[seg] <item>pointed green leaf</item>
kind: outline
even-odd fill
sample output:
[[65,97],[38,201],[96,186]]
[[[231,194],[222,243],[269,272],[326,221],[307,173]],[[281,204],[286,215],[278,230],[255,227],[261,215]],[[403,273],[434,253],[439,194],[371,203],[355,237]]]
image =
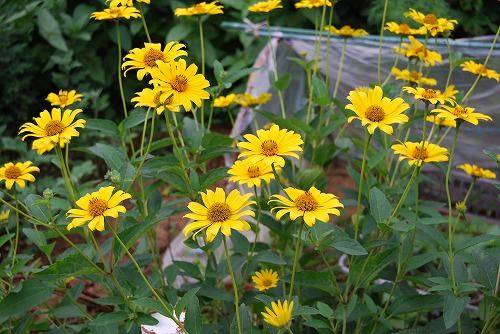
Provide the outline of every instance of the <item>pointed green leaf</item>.
[[381,223],[388,219],[392,212],[392,207],[390,203],[387,199],[385,195],[381,190],[374,186],[370,191],[369,196],[370,207],[370,211],[372,215],[377,223]]
[[76,276],[90,274],[101,274],[101,272],[84,258],[80,253],[76,254],[70,255],[63,259],[58,261],[44,269],[34,274],[36,278],[46,281],[51,281],[64,280],[68,279],[73,276]]
[[119,131],[118,127],[113,121],[106,119],[87,119],[85,125],[85,129],[89,129],[103,132],[104,133],[116,136],[119,136]]
[[194,296],[194,297],[190,299],[187,305],[184,323],[185,329],[187,333],[194,334],[201,334],[203,326],[202,325],[202,317],[199,315],[201,314],[198,297]]
[[176,304],[175,307],[175,314],[177,318],[179,318],[182,311],[184,311],[187,306],[191,300],[191,299],[196,298],[196,294],[200,289],[200,287],[196,287],[186,292]]
[[88,149],[92,152],[92,153],[102,158],[105,162],[109,169],[113,170],[120,170],[121,166],[126,162],[126,157],[124,153],[116,148],[112,146],[98,143]]
[[[249,310],[245,304],[241,304],[238,309],[239,314],[240,318],[241,330],[241,334],[252,334],[253,332],[253,328],[251,315]],[[239,334],[238,327],[235,315],[231,324],[231,334]]]
[[452,327],[458,320],[460,316],[464,310],[466,305],[469,303],[470,299],[469,297],[458,297],[451,293],[445,296],[445,300],[443,310],[443,316],[445,324],[446,329]]
[[[398,246],[396,246],[383,251],[383,252],[358,262],[354,266],[351,270],[350,277],[352,285],[359,279],[358,288],[363,288],[365,284],[370,282],[376,278],[377,274],[392,262],[397,257],[398,253]],[[368,263],[364,264],[366,260]]]
[[25,203],[27,207],[30,214],[37,219],[45,223],[51,222],[50,221],[50,214],[48,208],[46,204],[36,204],[39,200],[44,200],[44,198],[38,195],[33,194],[29,194],[25,199]]
[[22,282],[22,287],[20,291],[9,293],[0,303],[0,315],[3,317],[10,317],[24,312],[44,302],[50,298],[52,294],[52,288],[47,287],[36,280],[27,280]]
[[[333,285],[331,278],[328,272],[310,271],[301,271],[296,273],[294,279],[296,284],[301,286],[314,288],[322,290],[327,292],[333,295],[337,295],[341,293],[341,290]],[[291,282],[291,274],[287,274],[281,278],[282,281],[287,282]]]
[[114,311],[114,312],[103,314],[101,313],[96,319],[89,323],[89,325],[96,326],[102,326],[114,323],[118,323],[129,318],[129,316],[127,312],[123,311]]
[[462,242],[456,246],[455,253],[461,252],[462,251],[466,249],[481,243],[493,240],[498,240],[500,239],[500,235],[494,235],[488,234],[486,235],[480,235],[466,240]]

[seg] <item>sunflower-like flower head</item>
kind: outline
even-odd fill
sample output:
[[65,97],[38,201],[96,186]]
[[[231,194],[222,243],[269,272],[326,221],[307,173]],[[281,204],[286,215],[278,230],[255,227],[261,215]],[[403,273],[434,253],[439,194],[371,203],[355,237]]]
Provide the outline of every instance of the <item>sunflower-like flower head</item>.
[[307,191],[305,191],[291,187],[284,189],[287,197],[280,195],[272,195],[268,203],[275,202],[282,204],[271,209],[272,211],[277,210],[276,214],[276,218],[279,219],[285,214],[289,214],[291,220],[294,220],[299,217],[303,217],[305,223],[311,227],[315,224],[316,220],[323,222],[328,222],[331,214],[339,216],[340,212],[338,208],[343,208],[344,206],[335,195],[323,193],[321,192],[313,186]]
[[375,86],[374,89],[369,90],[368,93],[361,91],[351,91],[347,99],[352,103],[345,106],[345,108],[353,111],[356,115],[348,118],[348,123],[351,123],[353,119],[360,119],[362,126],[368,125],[367,131],[371,134],[373,134],[375,129],[379,128],[382,131],[390,135],[393,133],[393,127],[389,124],[398,123],[403,123],[407,122],[409,117],[402,113],[410,107],[402,98],[391,99],[387,97],[383,97],[383,92],[381,86]]
[[195,220],[184,228],[183,232],[186,237],[193,232],[193,240],[200,231],[206,230],[207,242],[213,241],[220,231],[226,236],[231,236],[231,229],[246,231],[250,230],[250,225],[245,220],[241,219],[244,216],[255,216],[254,212],[247,208],[256,202],[248,199],[252,197],[251,193],[242,195],[237,189],[232,190],[226,198],[225,191],[221,188],[216,188],[215,192],[211,190],[201,194],[203,205],[196,202],[190,202],[187,207],[191,212],[182,217]]
[[233,165],[228,171],[228,174],[232,175],[229,179],[230,182],[237,182],[240,184],[245,184],[249,187],[254,187],[252,186],[261,187],[261,181],[264,181],[269,184],[274,177],[273,171],[271,165],[267,164],[263,160],[253,163],[248,159],[243,160],[236,160]]
[[426,116],[426,121],[427,121],[442,127],[456,127],[456,122],[455,120],[451,120],[447,118],[438,117],[434,114],[433,114]]
[[282,8],[284,7],[281,4],[281,0],[270,0],[266,1],[262,1],[254,4],[248,7],[249,12],[254,12],[267,13],[275,9]]
[[294,4],[295,8],[307,8],[309,9],[321,7],[325,6],[325,4],[330,7],[332,6],[332,2],[328,0],[302,0]]
[[71,110],[67,108],[61,116],[61,108],[53,108],[51,114],[45,109],[40,115],[40,117],[34,117],[35,123],[25,123],[20,128],[19,134],[27,132],[22,138],[23,142],[26,137],[35,137],[40,139],[33,140],[32,149],[36,150],[39,155],[51,150],[58,144],[62,149],[65,145],[70,143],[72,137],[77,137],[80,135],[76,128],[84,128],[86,121],[82,119],[75,120],[76,115],[83,111],[80,109]]
[[214,1],[210,3],[202,2],[194,5],[194,6],[186,8],[179,8],[175,9],[174,14],[177,16],[191,16],[210,15],[223,14],[223,6],[216,4],[220,1]]
[[18,162],[15,164],[11,162],[6,163],[3,167],[0,168],[0,181],[4,180],[5,182],[6,188],[10,190],[15,182],[22,190],[26,185],[25,181],[34,182],[36,178],[30,173],[35,172],[40,172],[39,168],[35,166],[31,166],[32,162],[27,160],[26,162]]
[[442,63],[442,56],[438,53],[434,51],[431,51],[420,42],[412,36],[408,36],[410,41],[411,45],[407,43],[403,43],[400,45],[404,48],[394,47],[395,52],[403,55],[408,58],[415,58],[420,60],[424,62],[426,66],[435,66],[435,62]]
[[245,157],[252,163],[255,163],[259,161],[264,161],[265,164],[271,165],[274,163],[282,168],[285,164],[284,156],[290,156],[298,159],[299,157],[296,152],[300,152],[304,149],[300,146],[304,143],[300,135],[292,131],[285,129],[280,129],[278,125],[274,124],[269,130],[258,129],[257,135],[249,134],[243,135],[247,142],[241,142],[236,145],[244,151],[239,154],[238,158]]
[[242,106],[249,107],[250,107],[263,104],[267,102],[271,99],[272,95],[271,93],[263,93],[258,96],[259,97],[255,97],[250,93],[245,93],[243,94],[237,94],[235,100],[235,102]]
[[[133,6],[133,0],[106,0],[106,2],[110,2],[108,7],[125,6],[129,6],[129,7]],[[150,0],[135,0],[136,2],[140,2],[148,4],[150,4]]]
[[163,104],[171,95],[176,102],[184,107],[185,111],[190,111],[192,108],[192,103],[199,107],[202,105],[202,99],[206,99],[210,98],[210,94],[205,89],[211,85],[202,74],[196,74],[198,67],[194,64],[187,66],[185,59],[181,59],[172,63],[168,63],[157,61],[158,67],[150,68],[152,79],[149,83],[155,85],[159,85],[158,89],[163,91],[160,100]]
[[466,173],[475,178],[485,178],[494,179],[496,178],[496,174],[490,170],[481,168],[476,165],[472,164],[462,164],[457,166],[457,168],[464,170]]
[[80,101],[83,96],[83,94],[76,94],[76,90],[67,91],[65,90],[59,90],[58,94],[50,92],[47,97],[48,98],[44,99],[50,102],[52,106],[57,106],[63,108],[68,106],[76,102]]
[[10,214],[10,210],[4,210],[6,211],[1,211],[0,214],[0,222],[8,219]]
[[414,83],[422,85],[434,86],[438,84],[436,79],[432,78],[423,77],[422,74],[414,70],[410,72],[410,71],[406,69],[402,70],[397,69],[399,68],[393,67],[391,71],[391,72],[395,77],[396,80],[401,80],[405,81],[409,83]]
[[220,96],[214,99],[214,107],[222,108],[227,107],[230,105],[235,102],[237,95],[232,93],[225,96]]
[[126,69],[124,72],[124,77],[128,71],[134,69],[138,69],[137,74],[138,80],[142,80],[145,75],[150,74],[152,68],[157,68],[157,61],[172,63],[178,58],[182,56],[187,56],[187,52],[181,49],[185,48],[184,44],[176,42],[168,42],[162,52],[160,43],[144,43],[145,47],[143,48],[134,48],[123,58],[124,62],[122,65],[122,69]]
[[424,142],[402,142],[399,144],[395,144],[391,146],[395,154],[400,154],[399,161],[406,159],[408,159],[408,162],[411,166],[416,164],[420,167],[423,163],[432,162],[439,162],[448,161],[448,155],[449,153],[447,149],[431,143],[426,141]]
[[271,309],[265,306],[265,312],[261,312],[264,318],[264,321],[275,327],[280,328],[285,326],[292,320],[293,301],[290,302],[286,301],[282,303],[279,299],[278,302],[271,302]]
[[349,38],[363,36],[369,35],[367,31],[363,29],[355,29],[350,27],[350,25],[345,25],[338,29],[331,25],[329,25],[324,27],[325,30],[344,38]]
[[271,288],[276,287],[279,280],[278,279],[278,273],[274,271],[271,269],[266,269],[259,271],[255,272],[255,276],[252,276],[252,280],[255,284],[255,288],[256,288],[260,291],[265,291]]
[[456,103],[454,99],[445,95],[444,93],[439,90],[429,89],[431,88],[416,87],[404,86],[403,90],[414,95],[415,100],[421,100],[427,104],[443,104],[446,102],[453,104]]
[[426,15],[411,8],[410,7],[410,11],[404,13],[404,16],[408,17],[420,24],[433,36],[436,36],[439,32],[447,36],[450,32],[454,30],[454,24],[458,24],[457,20],[449,20],[445,18],[438,18],[433,14],[428,14]]
[[67,227],[68,230],[82,225],[89,221],[88,228],[92,230],[104,231],[105,227],[105,217],[117,218],[120,213],[126,213],[126,208],[122,205],[119,204],[123,201],[131,198],[131,195],[121,190],[114,192],[115,188],[114,186],[107,186],[99,189],[96,192],[88,193],[76,201],[77,209],[70,209],[66,214],[67,218],[73,218],[71,222]]
[[427,31],[426,27],[421,26],[420,28],[416,29],[412,28],[407,24],[405,23],[399,24],[395,22],[387,22],[385,27],[384,29],[399,35],[401,36],[418,35],[425,35]]
[[93,12],[90,17],[98,20],[114,20],[122,18],[128,19],[133,18],[137,18],[141,17],[140,12],[137,8],[133,7],[125,6],[118,6],[114,7],[111,7],[99,12]]
[[135,107],[141,106],[155,108],[158,115],[162,114],[165,109],[167,109],[173,112],[179,112],[180,110],[179,104],[174,99],[173,95],[162,102],[160,100],[161,95],[164,91],[159,88],[155,86],[153,89],[147,88],[143,89],[141,92],[137,92],[135,97],[131,98],[131,102],[136,102]]
[[459,65],[461,66],[463,71],[470,72],[477,75],[481,75],[481,77],[484,77],[493,79],[497,81],[500,81],[500,73],[494,70],[490,69],[486,67],[482,64],[477,63],[471,60],[469,60]]
[[475,112],[475,108],[467,107],[463,107],[458,104],[454,106],[443,105],[441,108],[432,110],[431,113],[437,113],[436,117],[439,117],[455,121],[457,124],[465,121],[470,123],[474,125],[478,125],[478,121],[481,120],[491,121],[493,119],[489,116],[481,113]]

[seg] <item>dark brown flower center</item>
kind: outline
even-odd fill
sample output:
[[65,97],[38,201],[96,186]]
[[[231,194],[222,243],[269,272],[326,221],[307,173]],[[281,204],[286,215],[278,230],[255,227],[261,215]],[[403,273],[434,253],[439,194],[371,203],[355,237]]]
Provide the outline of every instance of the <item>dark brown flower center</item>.
[[262,281],[262,285],[265,287],[270,287],[272,284],[271,280],[267,279],[265,279]]
[[6,179],[17,179],[20,175],[21,177],[22,173],[20,169],[16,166],[11,166],[7,168],[6,167],[5,174]]
[[122,12],[121,11],[119,7],[111,7],[110,10],[110,14],[113,15],[118,15]]
[[108,209],[108,205],[107,201],[104,200],[99,198],[92,198],[89,202],[89,203],[87,211],[88,211],[90,215],[94,217],[103,215],[104,212]]
[[295,201],[296,207],[301,211],[307,212],[308,211],[315,211],[319,204],[318,202],[310,192],[306,191],[303,195],[298,196],[296,200]]
[[433,14],[429,14],[424,17],[423,21],[425,24],[436,25],[438,24],[438,21],[435,15]]
[[248,174],[250,178],[255,178],[260,176],[261,175],[260,170],[258,166],[253,165],[249,167],[248,168]]
[[426,148],[425,147],[421,154],[421,147],[415,147],[414,151],[413,151],[412,155],[414,159],[418,159],[420,155],[420,160],[424,160],[428,158],[428,153]]
[[156,60],[160,60],[164,61],[165,59],[165,55],[160,50],[152,49],[148,49],[144,55],[143,60],[146,66],[151,67],[156,67]]
[[156,106],[160,101],[161,92],[157,92],[159,93],[156,93],[153,99],[153,102]]
[[417,82],[419,78],[419,75],[417,71],[412,71],[410,74],[410,80],[415,81],[413,82]]
[[277,151],[278,151],[278,147],[277,143],[273,140],[265,140],[261,145],[262,153],[263,155],[268,156],[272,156],[276,155]]
[[207,219],[212,223],[219,223],[223,222],[229,218],[231,214],[231,210],[228,204],[220,202],[216,202],[208,208],[207,213]]
[[456,116],[460,116],[464,114],[467,114],[467,110],[465,108],[458,106],[456,107],[452,110],[452,113]]
[[188,88],[188,82],[187,78],[183,75],[177,75],[172,81],[170,84],[173,89],[178,92],[185,92]]
[[438,96],[438,92],[432,89],[426,89],[422,92],[421,96],[426,99],[437,98]]
[[372,122],[378,122],[383,120],[385,115],[384,109],[382,107],[375,105],[370,105],[365,112],[365,117]]
[[48,122],[45,127],[45,131],[47,136],[54,136],[54,135],[62,133],[66,128],[64,124],[61,122],[56,120],[52,120]]

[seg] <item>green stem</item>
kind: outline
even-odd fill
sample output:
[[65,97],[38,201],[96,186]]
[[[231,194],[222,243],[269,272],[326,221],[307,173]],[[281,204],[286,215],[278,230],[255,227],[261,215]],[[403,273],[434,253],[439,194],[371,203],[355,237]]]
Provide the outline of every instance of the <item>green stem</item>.
[[[278,81],[277,62],[275,53],[272,41],[271,30],[270,32],[270,27],[269,12],[267,16],[268,38],[268,43],[270,47],[271,55],[273,63],[273,72],[275,83]],[[283,94],[281,90],[280,89],[276,89],[278,94],[280,105],[281,111],[281,115],[283,119],[286,119],[285,107],[284,105]]]
[[363,153],[363,158],[360,172],[360,176],[358,192],[357,201],[357,205],[355,221],[354,226],[355,224],[355,240],[359,239],[358,238],[359,228],[359,218],[361,214],[360,210],[361,206],[362,188],[365,169],[367,157],[367,154],[369,146],[372,136],[372,134],[369,134],[368,138],[365,145]]
[[377,63],[377,81],[380,85],[381,81],[381,63],[382,51],[383,41],[384,27],[387,13],[388,1],[389,0],[385,0],[380,31],[379,48],[378,58]]
[[295,248],[294,260],[293,264],[290,289],[288,300],[290,302],[293,294],[294,280],[297,268],[299,252],[300,251],[301,237],[304,223],[304,219],[302,219],[300,225],[297,237],[297,240]]
[[336,82],[334,89],[333,98],[336,98],[338,91],[339,85],[340,83],[343,66],[346,51],[347,43],[347,38],[344,38],[343,47],[339,64],[339,67]]
[[395,216],[398,211],[401,207],[405,200],[407,196],[412,184],[415,177],[415,176],[420,173],[418,171],[420,167],[416,164],[415,168],[412,174],[408,183],[403,192],[403,194],[398,202],[397,206],[396,207],[393,211],[387,222],[388,227]]
[[[201,15],[198,15],[199,34],[200,38],[200,43],[201,53],[202,61],[201,59],[202,65],[201,63],[202,73],[204,77],[205,75],[205,59],[204,38],[203,26],[202,22]],[[201,122],[202,128],[204,125],[204,104],[202,100],[201,111]]]
[[117,279],[113,271],[112,273],[111,271],[110,276],[117,289],[119,293],[123,299],[125,303],[128,307],[129,309],[133,310],[134,308],[132,304],[127,296],[124,291]]
[[71,177],[69,171],[66,167],[67,166],[65,160],[63,156],[62,151],[59,145],[56,145],[55,148],[56,153],[59,160],[61,172],[72,203],[76,203],[76,198],[75,196],[73,187],[70,179]]
[[16,189],[14,189],[14,196],[16,208],[15,210],[16,214],[16,228],[15,239],[13,249],[13,254],[12,258],[11,267],[14,267],[16,260],[17,250],[19,242],[20,225],[19,214],[18,202],[17,193]]
[[232,282],[233,290],[235,297],[235,308],[236,316],[238,331],[239,334],[242,334],[242,330],[240,317],[239,312],[239,294],[236,280],[231,263],[227,245],[226,237],[227,236],[223,235],[223,239],[224,249],[228,266],[229,269]]
[[139,8],[141,16],[142,23],[147,37],[148,42],[151,43],[152,43],[148,29],[146,22],[144,18],[143,10],[142,7],[141,2],[138,2],[139,6]]

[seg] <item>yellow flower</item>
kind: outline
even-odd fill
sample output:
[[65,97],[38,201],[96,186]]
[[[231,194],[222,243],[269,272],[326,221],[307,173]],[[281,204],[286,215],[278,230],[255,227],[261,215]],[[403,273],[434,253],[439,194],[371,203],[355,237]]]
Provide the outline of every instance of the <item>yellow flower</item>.
[[412,28],[407,24],[403,23],[399,24],[395,22],[387,22],[385,27],[384,29],[394,33],[402,36],[417,35],[425,35],[427,31],[427,29],[423,26],[417,29]]
[[264,291],[277,286],[278,280],[278,273],[274,271],[271,269],[264,269],[259,272],[255,272],[255,276],[252,276],[252,280],[255,284],[255,288],[256,288],[260,291]]
[[457,168],[464,170],[465,172],[475,178],[484,178],[495,179],[497,175],[490,170],[481,168],[475,165],[467,164],[462,164],[457,166]]
[[120,213],[126,213],[126,208],[122,205],[119,204],[123,201],[131,198],[131,195],[121,190],[118,190],[113,194],[115,187],[113,186],[99,188],[97,192],[88,193],[76,201],[76,204],[80,209],[70,209],[66,214],[67,218],[73,218],[71,223],[67,227],[68,230],[82,225],[89,221],[88,228],[92,230],[104,231],[105,227],[104,219],[107,217],[117,218]]
[[282,206],[276,206],[270,211],[277,210],[276,215],[277,219],[281,219],[282,216],[288,213],[292,221],[299,217],[303,217],[305,223],[312,228],[316,221],[317,220],[327,223],[330,219],[329,215],[331,214],[339,216],[341,212],[336,208],[343,208],[344,206],[335,195],[323,193],[321,192],[313,186],[307,191],[300,190],[292,187],[289,187],[284,190],[287,195],[287,197],[280,195],[272,195],[269,202],[278,202],[282,204]]
[[271,93],[265,93],[261,94],[257,97],[255,97],[250,93],[243,93],[245,94],[240,94],[236,95],[236,97],[235,102],[242,106],[249,107],[257,105],[263,104],[269,101],[272,95]]
[[331,7],[332,5],[331,1],[327,0],[302,0],[296,3],[295,4],[295,8],[307,8],[311,9],[312,8],[316,8],[325,6],[325,2],[327,6]]
[[248,7],[249,12],[257,12],[266,13],[278,8],[284,8],[281,4],[281,0],[270,0],[266,1],[262,1],[254,4]]
[[173,96],[167,98],[164,102],[160,102],[160,97],[163,91],[156,87],[152,89],[148,88],[143,89],[141,92],[137,92],[135,97],[131,99],[131,102],[137,102],[135,107],[141,106],[155,108],[158,115],[160,115],[165,109],[165,108],[173,112],[179,112],[180,110],[179,104],[175,102]]
[[434,51],[430,51],[421,43],[412,36],[408,36],[411,43],[411,45],[407,43],[402,43],[401,45],[403,48],[396,47],[394,48],[396,52],[401,54],[408,58],[416,58],[424,62],[426,66],[435,66],[435,62],[442,63],[442,56],[438,53]]
[[338,29],[331,25],[327,25],[324,29],[332,33],[340,36],[345,38],[354,37],[364,36],[369,35],[367,31],[363,29],[354,29],[349,26],[350,25],[345,25]]
[[439,104],[437,103],[443,104],[446,102],[453,104],[456,102],[452,98],[445,96],[440,90],[436,90],[428,88],[417,87],[415,88],[406,86],[402,89],[409,93],[413,94],[415,99],[424,101],[425,103],[432,104]]
[[265,307],[266,312],[261,312],[264,318],[264,321],[275,327],[282,327],[288,324],[292,317],[293,301],[289,302],[284,300],[283,305],[279,299],[277,304],[276,302],[271,302],[271,308]]
[[471,60],[465,62],[459,65],[461,66],[463,71],[467,71],[477,75],[481,74],[482,77],[485,77],[495,79],[496,81],[500,81],[500,75],[497,71],[493,70],[490,69],[481,64],[479,64]]
[[438,113],[436,117],[439,117],[460,122],[466,121],[474,125],[477,125],[479,120],[492,121],[491,117],[481,113],[474,112],[475,108],[465,107],[465,108],[458,105],[452,106],[444,105],[441,107],[445,109],[435,109],[430,112]]
[[433,86],[437,85],[437,80],[433,78],[428,78],[420,76],[423,74],[417,72],[417,71],[410,71],[406,69],[402,70],[400,70],[395,67],[393,67],[391,71],[391,73],[395,76],[396,80],[403,80],[407,82],[410,82],[418,84],[425,85]]
[[226,198],[225,191],[221,188],[216,188],[215,192],[208,189],[206,193],[201,192],[201,197],[204,205],[194,202],[190,202],[187,207],[191,212],[182,217],[195,220],[186,226],[183,231],[185,236],[193,232],[193,239],[200,232],[206,229],[207,242],[213,241],[220,231],[226,236],[231,236],[231,229],[240,230],[250,230],[250,225],[245,221],[240,218],[244,216],[255,216],[253,211],[246,208],[256,202],[248,199],[253,195],[251,193],[242,195],[237,189],[232,190]]
[[432,36],[436,36],[438,32],[439,33],[447,33],[450,31],[454,30],[454,24],[458,24],[457,20],[450,20],[443,18],[438,18],[433,14],[428,14],[426,15],[415,10],[411,8],[409,12],[404,13],[404,16],[408,17],[418,23],[422,24]]
[[442,93],[443,97],[448,98],[453,100],[452,104],[454,104],[456,99],[456,94],[460,91],[456,90],[454,85],[448,85],[450,86],[446,87],[445,91]]
[[348,123],[351,123],[353,119],[360,119],[362,126],[366,126],[368,123],[368,133],[373,134],[375,129],[378,128],[389,135],[393,133],[393,128],[389,124],[398,123],[404,123],[408,121],[408,117],[402,113],[410,107],[402,98],[391,99],[383,96],[383,92],[381,86],[374,86],[376,87],[367,93],[362,91],[351,91],[347,99],[353,104],[348,104],[345,108],[353,111],[356,115],[348,118]]
[[449,153],[447,149],[431,143],[425,141],[424,143],[420,142],[402,142],[399,144],[395,144],[391,146],[395,154],[400,154],[399,161],[401,161],[405,159],[409,159],[408,162],[410,165],[414,165],[418,163],[418,166],[421,166],[423,162],[439,162],[448,161],[448,155]]
[[437,117],[433,114],[432,114],[426,117],[426,119],[427,121],[435,124],[440,126],[447,127],[456,127],[456,122],[455,120],[451,120],[447,118]]
[[[124,77],[128,71],[132,69],[138,69],[137,76],[138,80],[142,80],[146,74],[150,74],[150,70],[157,67],[156,61],[170,62],[174,62],[176,58],[183,56],[187,56],[187,52],[181,49],[185,47],[184,44],[176,42],[168,42],[162,52],[160,43],[144,43],[145,47],[143,48],[135,48],[130,51],[129,54],[124,57],[124,63],[122,65],[122,69],[128,68],[124,71]],[[126,59],[131,59],[127,61],[125,61]]]
[[4,210],[6,211],[1,211],[0,214],[0,221],[7,220],[9,218],[10,210]]
[[168,63],[157,62],[158,67],[151,68],[150,72],[153,79],[148,83],[158,85],[163,92],[160,98],[161,102],[165,102],[166,99],[172,96],[176,102],[183,106],[186,111],[190,111],[194,102],[196,106],[200,107],[202,103],[202,99],[208,99],[211,95],[204,89],[211,85],[202,74],[196,74],[198,68],[195,64],[191,64],[187,68],[185,59],[180,59],[178,62]]
[[33,163],[30,161],[23,162],[25,163],[17,162],[15,165],[11,162],[5,163],[3,167],[0,168],[0,181],[5,180],[5,184],[7,189],[11,189],[14,183],[18,184],[20,188],[25,188],[25,181],[35,182],[35,177],[31,173],[40,171],[38,167],[34,166],[29,166]]
[[[133,0],[108,0],[105,2],[110,2],[109,7],[115,7],[120,5],[123,6],[133,6]],[[137,2],[141,2],[145,3],[150,4],[150,0],[136,0]]]
[[233,165],[228,171],[228,174],[232,175],[229,179],[230,182],[237,182],[240,184],[247,184],[248,187],[252,187],[254,186],[261,187],[261,180],[263,180],[267,183],[270,183],[270,179],[274,179],[274,175],[271,166],[263,161],[258,161],[254,163],[247,159],[243,160],[236,160]]
[[33,140],[32,149],[36,150],[39,155],[51,150],[58,144],[62,149],[67,144],[69,144],[72,137],[78,137],[79,135],[77,128],[84,128],[86,121],[82,119],[74,120],[77,114],[81,113],[82,109],[71,110],[67,108],[61,116],[61,109],[57,108],[53,108],[51,114],[45,109],[40,115],[40,117],[34,117],[36,124],[30,122],[23,124],[20,128],[19,134],[25,132],[29,132],[22,137],[23,142],[26,137],[35,137],[40,139]]
[[105,9],[100,12],[93,12],[90,17],[98,20],[111,20],[123,18],[128,19],[133,18],[137,18],[141,17],[139,10],[134,7],[120,6],[116,6],[118,7],[113,7]]
[[175,9],[174,14],[177,16],[198,16],[207,14],[210,15],[223,14],[222,8],[225,8],[221,5],[217,5],[218,1],[214,1],[207,4],[206,2],[202,2],[188,8],[179,8]]
[[58,106],[62,108],[63,108],[72,104],[78,101],[80,101],[83,96],[82,94],[76,94],[76,90],[67,91],[65,90],[60,90],[58,94],[53,93],[49,93],[46,99],[44,99],[50,102],[52,106]]
[[229,94],[226,96],[220,96],[214,99],[214,107],[218,107],[222,108],[223,107],[227,107],[233,103],[236,99],[236,94]]
[[245,157],[249,158],[249,162],[255,163],[261,161],[269,165],[275,163],[282,168],[285,164],[284,156],[290,156],[298,159],[300,157],[294,152],[301,152],[303,149],[299,146],[303,144],[303,142],[300,135],[286,129],[280,129],[278,125],[274,125],[268,130],[258,129],[257,135],[249,134],[243,135],[247,142],[239,142],[237,146],[244,151],[239,154],[238,158]]

